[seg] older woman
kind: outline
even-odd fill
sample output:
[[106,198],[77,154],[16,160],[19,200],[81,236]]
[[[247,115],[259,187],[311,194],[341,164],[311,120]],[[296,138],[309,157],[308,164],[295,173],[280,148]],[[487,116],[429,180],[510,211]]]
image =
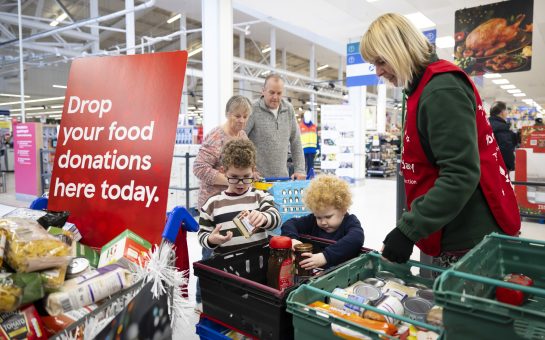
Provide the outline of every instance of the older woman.
[[193,171],[195,175],[201,182],[198,203],[199,210],[209,197],[226,189],[228,184],[226,176],[220,172],[221,163],[220,160],[222,147],[228,141],[235,138],[248,138],[244,130],[246,123],[251,112],[251,105],[249,101],[246,97],[239,95],[235,95],[229,99],[226,105],[226,116],[227,120],[224,124],[213,129],[206,135],[204,139],[193,166]]
[[482,240],[484,236],[494,231],[514,235],[520,231],[520,217],[515,197],[508,177],[508,173],[482,106],[481,98],[471,79],[459,68],[450,62],[438,59],[432,47],[423,34],[402,15],[389,13],[381,16],[374,21],[361,39],[360,51],[365,60],[375,65],[377,75],[396,86],[403,86],[408,97],[403,135],[402,166],[408,210],[401,217],[396,226],[384,239],[383,256],[391,261],[405,262],[410,258],[415,243],[425,253],[435,257],[434,264],[448,266]]

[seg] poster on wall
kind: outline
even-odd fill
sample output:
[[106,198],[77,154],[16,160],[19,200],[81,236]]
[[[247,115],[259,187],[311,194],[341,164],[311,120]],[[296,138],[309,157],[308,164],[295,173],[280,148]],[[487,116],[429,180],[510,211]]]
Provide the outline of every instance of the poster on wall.
[[475,7],[462,9],[455,12],[455,34],[454,63],[460,67],[471,76],[487,73],[504,73],[526,71],[531,70],[532,54],[533,13],[534,0],[511,0]]
[[161,53],[125,56],[82,58],[74,61],[70,70],[49,194],[49,210],[70,210],[70,222],[75,223],[89,246],[102,246],[127,228],[152,243],[158,243],[165,223],[168,189],[180,102],[187,59],[187,51]]
[[322,173],[333,174],[351,183],[355,182],[356,177],[355,168],[355,156],[354,152],[356,141],[353,112],[352,107],[341,105],[321,105],[321,169]]
[[373,130],[371,131],[376,131],[377,129],[377,107],[375,106],[366,106],[365,109],[365,115],[366,131]]

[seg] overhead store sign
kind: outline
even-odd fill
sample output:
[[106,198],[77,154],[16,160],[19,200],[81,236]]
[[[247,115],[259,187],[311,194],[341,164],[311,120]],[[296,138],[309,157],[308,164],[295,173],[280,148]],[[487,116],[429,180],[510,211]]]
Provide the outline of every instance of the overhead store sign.
[[165,220],[170,174],[179,108],[187,60],[187,51],[151,54],[109,57],[82,58],[74,61],[70,71],[49,195],[49,210],[70,210],[69,221],[76,224],[88,246],[102,246],[125,229],[129,229],[151,242],[159,243]]
[[534,0],[512,0],[455,11],[455,34],[454,63],[470,75],[477,75],[485,73],[504,73],[526,71],[531,70],[532,50],[533,16]]
[[436,29],[432,29],[432,30],[423,31],[424,36],[426,37],[431,44],[435,45],[437,36],[437,31]]
[[354,43],[349,43],[347,46],[347,52],[346,71],[347,77],[346,82],[346,86],[350,87],[353,86],[367,86],[379,84],[379,78],[376,74],[374,65],[364,61],[359,51],[359,42]]

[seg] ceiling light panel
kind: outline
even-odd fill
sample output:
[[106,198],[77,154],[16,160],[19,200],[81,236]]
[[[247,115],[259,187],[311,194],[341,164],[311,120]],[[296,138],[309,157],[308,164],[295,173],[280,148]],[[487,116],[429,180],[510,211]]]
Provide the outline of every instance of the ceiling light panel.
[[501,85],[502,84],[509,84],[509,81],[507,79],[501,78],[503,79],[494,79],[491,81],[495,84]]
[[418,12],[417,12],[409,14],[405,15],[405,17],[411,21],[418,29],[422,29],[427,28],[434,27],[437,25],[423,14],[424,13]]
[[509,85],[501,85],[500,88],[506,90],[512,89],[516,89],[516,86],[512,84],[507,84]]
[[445,36],[443,37],[438,37],[436,40],[436,44],[437,48],[449,48],[454,47],[455,43],[455,41],[453,37],[451,36]]

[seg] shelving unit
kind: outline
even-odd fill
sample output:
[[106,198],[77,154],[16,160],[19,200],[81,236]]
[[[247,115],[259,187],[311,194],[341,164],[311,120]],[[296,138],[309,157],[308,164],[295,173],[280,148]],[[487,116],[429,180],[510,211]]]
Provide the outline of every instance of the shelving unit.
[[395,143],[397,136],[389,135],[380,135],[374,134],[368,136],[368,141],[366,144],[367,157],[366,158],[366,176],[377,176],[388,177],[396,173],[396,155],[399,149]]
[[49,191],[50,182],[53,169],[54,165],[56,146],[58,134],[58,125],[45,124],[42,126],[43,146],[40,150],[40,173],[42,188],[42,194]]

